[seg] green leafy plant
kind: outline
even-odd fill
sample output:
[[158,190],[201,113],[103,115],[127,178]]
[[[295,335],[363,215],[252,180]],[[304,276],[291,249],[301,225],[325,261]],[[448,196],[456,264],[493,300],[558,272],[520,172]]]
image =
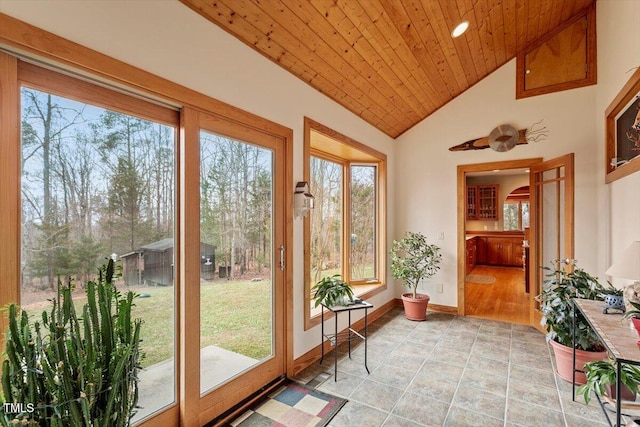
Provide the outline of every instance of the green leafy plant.
[[353,302],[353,291],[349,284],[342,280],[340,275],[338,274],[332,276],[323,278],[315,284],[311,290],[314,292],[313,297],[315,300],[315,307],[318,307],[322,303],[328,306],[344,305],[346,297]]
[[[604,396],[607,386],[611,387],[616,384],[616,366],[611,359],[606,361],[594,361],[588,362],[584,365],[584,369],[586,376],[586,383],[576,389],[577,393],[584,397],[585,403],[590,403],[592,392],[594,392],[600,396]],[[629,364],[621,364],[621,383],[634,393],[638,393],[638,386],[640,383],[640,368]]]
[[131,315],[135,293],[129,292],[122,296],[112,283],[117,276],[113,261],[109,260],[108,264],[100,267],[97,281],[88,281],[86,288],[87,303],[83,305],[80,318],[76,312],[72,297],[74,289],[69,282],[65,287],[59,279],[57,298],[52,299],[52,309],[43,311],[41,320],[30,319],[27,313],[13,304],[8,307],[9,325],[6,337],[6,358],[2,365],[2,390],[5,402],[19,404],[28,410],[21,413],[6,413],[4,406],[0,416],[1,425],[22,425],[60,427],[92,426],[97,427],[117,427],[128,426],[134,413],[138,398],[137,375],[142,355],[139,348],[141,320],[132,320]]
[[616,288],[609,282],[607,282],[608,286],[604,288],[603,295],[623,296],[624,290],[625,289],[620,289]]
[[629,300],[628,303],[634,308],[630,310],[626,310],[623,316],[623,319],[638,318],[640,318],[640,303],[636,301]]
[[442,259],[440,249],[437,245],[428,243],[426,238],[423,234],[416,232],[406,232],[402,239],[394,240],[392,248],[390,252],[391,256],[391,270],[393,278],[403,280],[404,284],[412,290],[414,300],[420,280],[427,279],[436,274],[440,267],[440,263]]
[[550,272],[545,275],[549,278],[544,281],[542,293],[535,298],[540,302],[540,309],[542,313],[541,325],[547,329],[547,338],[569,347],[573,347],[572,336],[573,319],[575,315],[576,333],[576,348],[587,351],[602,351],[604,347],[597,336],[581,313],[574,308],[570,298],[579,298],[595,300],[601,300],[605,289],[596,278],[587,273],[582,269],[576,267],[576,260],[567,259],[552,261],[553,268],[547,267],[541,267]]

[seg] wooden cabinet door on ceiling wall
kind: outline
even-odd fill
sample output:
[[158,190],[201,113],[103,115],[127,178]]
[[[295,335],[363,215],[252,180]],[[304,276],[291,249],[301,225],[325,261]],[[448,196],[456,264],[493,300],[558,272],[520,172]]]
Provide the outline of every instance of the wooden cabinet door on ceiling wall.
[[548,93],[590,85],[597,83],[596,72],[596,44],[595,21],[595,7],[590,7],[559,30],[548,37],[529,46],[522,53],[517,56],[517,86],[516,97],[520,98]]

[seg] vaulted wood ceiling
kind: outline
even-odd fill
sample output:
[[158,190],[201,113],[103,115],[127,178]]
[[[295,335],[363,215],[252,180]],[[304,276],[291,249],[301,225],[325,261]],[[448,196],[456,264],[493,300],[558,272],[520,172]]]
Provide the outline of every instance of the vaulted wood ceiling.
[[[540,39],[592,4],[596,0],[179,0],[251,47],[390,136],[395,138],[422,120],[524,50],[526,46]],[[469,30],[461,37],[453,39],[450,34],[454,27],[464,19],[470,22]],[[296,96],[292,93],[282,93],[283,97]]]

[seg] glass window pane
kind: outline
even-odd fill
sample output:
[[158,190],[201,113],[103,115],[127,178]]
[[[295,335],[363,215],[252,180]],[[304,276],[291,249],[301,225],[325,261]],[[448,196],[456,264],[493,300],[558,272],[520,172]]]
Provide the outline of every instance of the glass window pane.
[[204,393],[253,367],[274,354],[273,267],[272,241],[273,219],[273,151],[203,131],[200,135],[200,169],[201,200],[200,211],[201,265],[200,278],[201,359],[200,392]]
[[528,202],[522,202],[521,205],[522,226],[524,230],[524,228],[530,227],[530,213],[529,215],[530,202],[526,201]]
[[139,410],[133,420],[138,420],[175,401],[174,337],[175,333],[174,251],[173,247],[175,174],[174,163],[175,129],[171,127],[24,87],[21,93],[22,119],[22,279],[21,296],[22,308],[36,315],[50,306],[47,300],[55,296],[57,277],[77,283],[74,299],[79,307],[84,303],[84,283],[96,278],[98,267],[109,257],[116,259],[122,267],[122,275],[115,284],[122,293],[131,290],[145,297],[136,299],[133,316],[144,320],[141,332],[144,370],[139,373]]
[[518,216],[519,204],[518,202],[510,202],[508,203],[504,203],[503,209],[504,227],[504,231],[513,230],[519,230],[519,220]]
[[310,282],[312,286],[322,278],[337,274],[343,274],[342,267],[342,230],[343,226],[342,213],[343,196],[342,192],[343,172],[340,164],[312,156],[310,160],[310,192],[315,196],[315,207],[310,213]]
[[353,165],[351,169],[351,196],[350,255],[351,281],[371,280],[376,278],[376,212],[377,208],[376,197],[376,180],[377,170],[375,166],[367,165]]

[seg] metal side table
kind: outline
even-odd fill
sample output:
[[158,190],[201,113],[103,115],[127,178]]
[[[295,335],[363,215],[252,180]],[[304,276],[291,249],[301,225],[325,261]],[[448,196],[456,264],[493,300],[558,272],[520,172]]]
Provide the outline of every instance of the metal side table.
[[[337,349],[339,344],[343,342],[348,342],[348,346],[349,358],[351,358],[351,340],[360,339],[364,341],[364,363],[367,373],[370,373],[367,364],[367,339],[368,317],[368,309],[373,308],[373,305],[365,301],[361,301],[350,305],[342,306],[327,306],[321,303],[321,328],[322,334],[321,341],[321,346],[322,356],[320,360],[321,365],[325,356],[324,347],[325,340],[328,340],[334,347],[334,381],[337,381]],[[352,329],[351,320],[351,312],[357,310],[364,310],[364,329],[362,334]],[[333,313],[335,322],[334,333],[325,333],[324,318],[325,309]],[[342,312],[348,312],[348,327],[342,332],[338,333],[338,314]]]
[[[637,333],[628,327],[628,322],[623,322],[621,314],[603,314],[604,301],[600,301],[580,299],[572,299],[575,309],[580,311],[601,340],[616,365],[616,396],[621,396],[621,365],[626,364],[640,366],[640,352],[637,344],[638,338]],[[606,396],[602,398],[596,394],[596,398],[599,402],[610,426],[622,427],[622,418],[624,410],[640,410],[640,403],[634,402],[624,402],[619,398],[614,401]],[[606,408],[606,404],[610,404],[612,409],[615,413],[615,423],[611,420]],[[574,380],[573,391],[573,397],[575,401],[575,368],[572,376]],[[575,317],[574,315],[573,338],[575,344]],[[575,367],[575,345],[574,343],[573,362]]]

